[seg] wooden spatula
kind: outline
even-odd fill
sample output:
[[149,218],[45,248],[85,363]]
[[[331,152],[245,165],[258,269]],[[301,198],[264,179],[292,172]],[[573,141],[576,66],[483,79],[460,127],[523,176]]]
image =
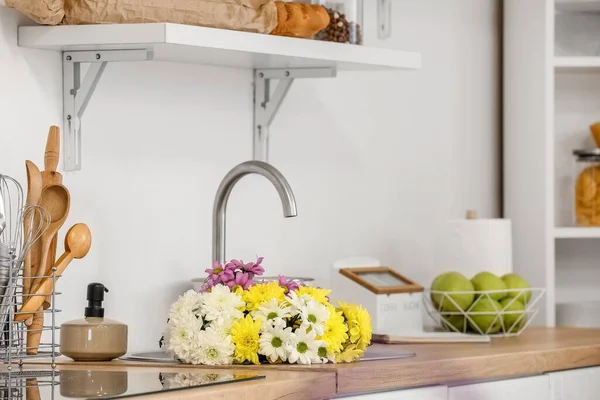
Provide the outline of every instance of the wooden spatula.
[[[44,188],[53,184],[62,184],[63,180],[63,176],[57,170],[60,154],[60,129],[56,126],[51,126],[48,135],[44,157],[44,166],[45,170],[42,173],[42,182]],[[53,263],[56,258],[58,230],[52,238],[48,252],[46,264],[40,271],[45,271],[44,275],[48,275],[53,267]],[[44,310],[50,307],[50,295],[43,304]],[[43,255],[39,259],[44,259]]]
[[[26,202],[27,205],[38,205],[41,197],[42,189],[42,176],[37,166],[32,161],[26,160],[27,183],[28,182]],[[25,256],[23,274],[23,295],[29,294],[30,289],[32,282],[31,278],[32,274],[32,264],[37,265],[38,260],[37,257],[39,253],[39,241],[36,241],[29,251]],[[25,237],[29,237],[31,227],[27,221],[25,221],[24,231]],[[23,297],[23,304],[27,299],[26,295]]]
[[[63,178],[61,174],[57,172],[57,169],[60,156],[60,129],[56,126],[51,126],[48,134],[44,157],[44,166],[45,170],[41,173],[42,177],[42,184],[43,188],[47,187],[54,184],[62,184]],[[41,239],[38,246],[37,251],[33,257],[37,262],[32,265],[31,269],[37,276],[46,275],[46,271],[51,270],[54,261],[56,257],[56,253],[58,230],[56,230],[55,234],[50,240],[50,245],[47,251],[43,255],[41,248]],[[28,354],[37,354],[41,332],[44,322],[44,314],[39,312],[27,319],[26,324],[28,326],[27,339],[28,346],[27,351]],[[43,309],[49,308],[51,299],[48,295],[43,304]],[[44,265],[41,264],[42,260],[46,260]],[[40,283],[39,278],[36,283]]]
[[[47,138],[44,157],[44,166],[45,170],[41,172],[42,185],[42,189],[53,184],[62,184],[63,179],[62,175],[57,170],[60,154],[60,129],[56,126],[51,126]],[[45,275],[45,272],[52,268],[52,263],[56,257],[57,236],[58,230],[55,235],[51,238],[49,250],[47,252],[46,265],[43,266],[39,265],[44,256],[41,252],[41,242],[31,251],[32,257],[32,264],[30,268],[34,275]],[[43,313],[35,316],[37,325],[43,324]],[[33,317],[26,320],[26,325],[29,326],[33,323]],[[44,303],[45,309],[49,307],[49,300]],[[35,284],[39,284],[40,280],[39,278]]]

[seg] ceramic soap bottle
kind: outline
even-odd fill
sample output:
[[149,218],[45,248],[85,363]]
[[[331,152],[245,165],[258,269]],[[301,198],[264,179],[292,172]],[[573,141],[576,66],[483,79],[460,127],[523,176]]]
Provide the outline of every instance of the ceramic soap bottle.
[[116,321],[104,318],[104,309],[102,305],[104,298],[104,293],[109,291],[102,283],[90,283],[87,288],[87,295],[88,305],[85,309],[85,318],[72,321],[62,324],[60,331],[60,353],[77,361],[109,361],[124,355],[127,351],[127,338],[128,330],[126,325]]

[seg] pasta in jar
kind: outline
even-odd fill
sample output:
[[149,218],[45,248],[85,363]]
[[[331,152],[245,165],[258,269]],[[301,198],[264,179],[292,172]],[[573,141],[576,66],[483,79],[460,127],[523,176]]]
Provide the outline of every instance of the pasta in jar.
[[578,226],[600,226],[600,149],[594,149],[592,150],[579,150],[574,152],[576,159],[575,196],[575,224]]

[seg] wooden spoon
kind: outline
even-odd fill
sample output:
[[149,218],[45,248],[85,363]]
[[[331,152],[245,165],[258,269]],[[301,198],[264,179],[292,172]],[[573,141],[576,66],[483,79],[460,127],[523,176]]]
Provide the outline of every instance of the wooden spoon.
[[[42,176],[43,188],[53,184],[63,184],[63,178],[61,174],[57,172],[57,169],[60,156],[60,129],[56,126],[51,126],[48,133],[44,157],[44,171],[42,171]],[[57,231],[52,238],[48,252],[47,261],[41,270],[47,273],[52,269],[56,257],[58,233]],[[47,310],[50,306],[50,297],[48,297],[44,303],[43,308]]]
[[68,191],[63,185],[55,184],[47,187],[43,189],[40,204],[50,215],[51,222],[48,228],[41,238],[41,259],[38,265],[38,269],[35,273],[36,277],[33,282],[31,287],[31,291],[36,291],[43,277],[47,275],[45,268],[48,262],[48,254],[52,239],[64,223],[68,215],[70,207],[70,195]]
[[[38,205],[40,201],[42,192],[42,176],[37,166],[32,161],[26,160],[27,181],[28,185],[26,201],[26,205]],[[24,262],[23,279],[23,294],[25,295],[29,293],[32,282],[30,278],[32,275],[32,265],[37,262],[37,254],[39,254],[38,240],[31,248],[29,252],[26,254]],[[24,233],[26,238],[29,237],[31,226],[26,222],[24,228]],[[22,301],[25,302],[26,298],[25,296]]]
[[[61,257],[56,261],[56,279],[58,279],[73,259],[81,259],[87,255],[91,247],[91,233],[87,225],[80,223],[70,228],[65,237],[65,251]],[[42,304],[46,295],[52,291],[54,283],[52,277],[47,277],[42,280],[41,285],[22,307],[20,311],[15,316],[15,321],[23,321],[38,310]]]

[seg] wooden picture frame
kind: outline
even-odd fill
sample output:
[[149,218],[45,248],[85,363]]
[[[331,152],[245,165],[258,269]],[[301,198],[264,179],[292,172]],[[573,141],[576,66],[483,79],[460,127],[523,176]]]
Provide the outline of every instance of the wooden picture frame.
[[[341,274],[363,287],[376,294],[387,294],[408,293],[423,292],[424,288],[418,284],[400,274],[391,268],[382,266],[383,267],[369,267],[347,268],[340,269]],[[365,274],[367,273],[376,273],[389,274],[393,276],[397,279],[406,283],[405,285],[387,286],[376,286],[361,277],[361,274]]]

